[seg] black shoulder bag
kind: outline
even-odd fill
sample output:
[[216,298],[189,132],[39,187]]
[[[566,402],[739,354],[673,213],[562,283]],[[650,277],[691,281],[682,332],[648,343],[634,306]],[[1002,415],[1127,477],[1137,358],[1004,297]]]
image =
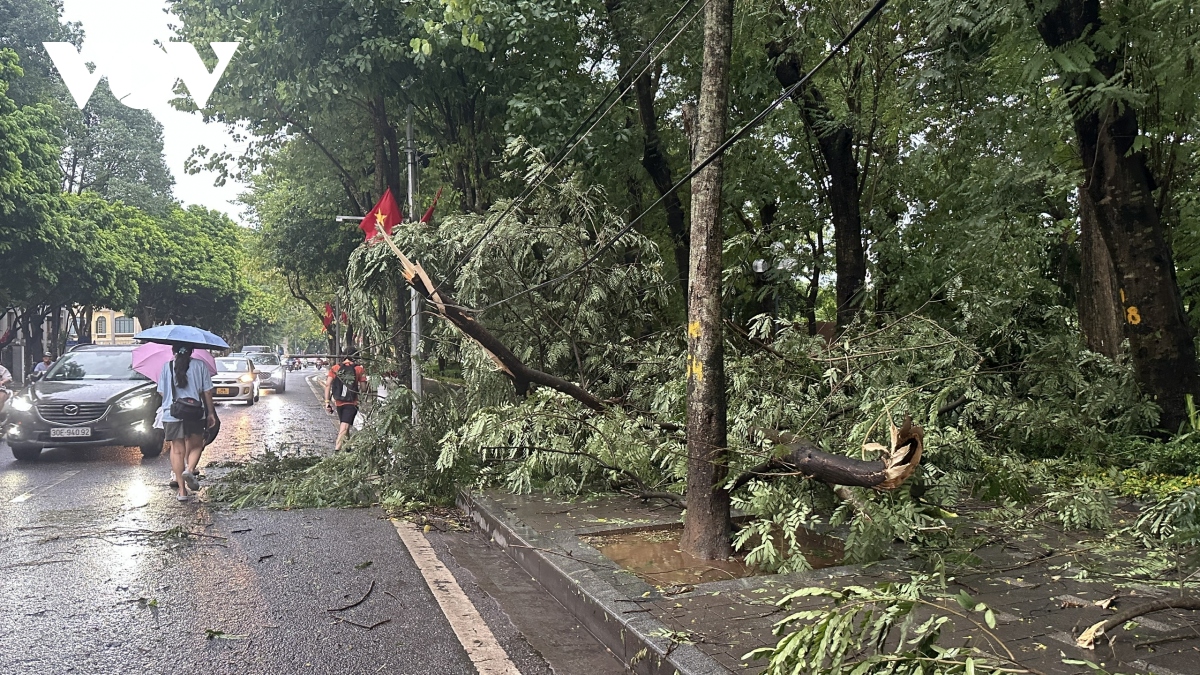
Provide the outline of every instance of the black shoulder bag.
[[198,421],[204,419],[206,415],[206,409],[203,403],[195,398],[189,397],[179,398],[176,389],[174,368],[172,366],[170,374],[172,394],[172,402],[170,410],[171,416],[181,421]]

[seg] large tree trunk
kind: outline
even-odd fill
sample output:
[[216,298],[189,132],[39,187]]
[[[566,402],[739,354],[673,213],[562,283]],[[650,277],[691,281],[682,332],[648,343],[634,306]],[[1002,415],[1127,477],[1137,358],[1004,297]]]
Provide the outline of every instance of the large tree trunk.
[[[1085,177],[1084,186],[1094,202],[1097,226],[1116,268],[1125,323],[1124,331],[1130,342],[1135,376],[1144,393],[1152,397],[1162,409],[1160,428],[1173,433],[1186,419],[1185,395],[1200,393],[1200,380],[1192,334],[1184,313],[1172,253],[1152,195],[1155,185],[1142,152],[1131,149],[1139,131],[1135,108],[1128,104],[1122,106],[1109,102],[1098,107],[1089,105],[1079,93],[1071,92],[1070,104]],[[1049,48],[1055,49],[1096,34],[1102,28],[1099,0],[1061,0],[1038,20],[1037,28]],[[1116,76],[1120,65],[1117,55],[1097,43],[1088,45],[1097,56],[1092,66],[1106,82]],[[1066,91],[1092,87],[1091,72],[1083,74],[1064,73]]]
[[[827,196],[834,226],[837,320],[839,331],[852,321],[860,309],[866,276],[866,263],[860,206],[861,192],[858,164],[854,152],[854,131],[849,125],[834,116],[821,92],[811,82],[795,92],[792,97],[801,110],[805,125],[815,137],[830,181]],[[767,44],[767,56],[774,61],[776,78],[785,90],[793,86],[803,77],[799,56],[778,40]]]
[[1122,353],[1123,321],[1116,276],[1111,257],[1099,230],[1094,204],[1088,191],[1081,186],[1078,191],[1080,226],[1080,257],[1081,265],[1077,304],[1081,329],[1089,349],[1114,359]]
[[[664,198],[662,204],[665,212],[681,289],[686,299],[688,284],[689,248],[689,234],[681,201],[676,190],[669,161],[657,130],[658,116],[655,105],[657,86],[652,74],[659,65],[649,68],[640,63],[635,73],[629,64],[629,60],[636,52],[630,50],[625,38],[624,26],[626,22],[618,15],[622,10],[623,0],[605,0],[605,7],[618,47],[618,71],[621,79],[619,84],[626,102],[636,106],[640,123],[643,130],[643,154],[641,162],[659,194]],[[629,78],[634,78],[632,92],[625,91],[629,84]]]
[[[723,233],[721,218],[722,160],[720,156],[692,180],[691,227],[688,306],[687,407],[687,509],[680,550],[701,559],[724,559],[731,554],[730,494],[724,489],[728,459],[721,300]],[[727,115],[733,8],[733,0],[709,0],[705,10],[704,54],[699,102],[696,156],[700,162],[714,152],[725,139]]]
[[94,307],[90,306],[86,306],[81,309],[77,317],[76,331],[79,344],[90,344],[92,341],[92,323],[94,316]]

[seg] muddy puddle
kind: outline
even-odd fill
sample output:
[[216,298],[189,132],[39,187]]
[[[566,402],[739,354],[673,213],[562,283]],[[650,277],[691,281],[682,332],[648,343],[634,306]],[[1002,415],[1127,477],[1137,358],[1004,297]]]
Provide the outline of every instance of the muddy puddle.
[[[742,555],[723,561],[708,561],[698,559],[679,551],[679,543],[682,527],[676,527],[640,530],[583,537],[583,541],[596,548],[606,557],[650,584],[659,587],[720,581],[751,576],[762,573],[742,562]],[[814,570],[840,564],[842,550],[838,540],[805,531],[801,533],[800,540],[805,549],[805,556]]]

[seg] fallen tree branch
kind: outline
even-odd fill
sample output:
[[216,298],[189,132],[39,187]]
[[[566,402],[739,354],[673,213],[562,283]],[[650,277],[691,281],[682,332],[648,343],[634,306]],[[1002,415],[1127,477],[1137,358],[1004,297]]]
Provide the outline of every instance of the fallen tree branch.
[[1127,608],[1118,612],[1103,623],[1105,632],[1130,620],[1148,614],[1168,609],[1200,610],[1200,597],[1189,598],[1185,597],[1159,599],[1142,605]]
[[775,458],[757,466],[744,473],[735,480],[730,489],[734,491],[754,479],[768,479],[789,475],[803,475],[832,485],[852,487],[864,487],[880,490],[891,490],[900,486],[917,469],[923,450],[923,429],[906,416],[901,427],[891,426],[891,450],[872,443],[873,449],[883,450],[883,458],[875,461],[861,460],[820,450],[812,441],[789,434],[783,435],[768,431],[762,433],[789,450],[787,455]]
[[531,368],[518,358],[511,350],[466,312],[448,292],[439,289],[420,265],[408,259],[395,244],[387,233],[380,230],[381,236],[402,263],[402,272],[408,284],[426,299],[438,314],[482,347],[499,368],[512,382],[517,394],[525,396],[533,384],[546,386],[566,394],[593,410],[604,411],[607,407],[603,401],[578,385],[551,374]]
[[343,607],[337,608],[327,609],[326,612],[341,612],[355,607],[363,603],[371,594],[375,586],[375,580],[372,580],[370,585],[366,592],[359,600]]
[[949,413],[966,404],[969,400],[966,394],[964,393],[954,401],[946,403],[938,408],[937,415],[940,416]]
[[683,496],[674,493],[662,491],[642,491],[638,492],[628,491],[626,493],[643,501],[648,501],[654,499],[660,499],[668,501],[681,508],[686,508],[686,502]]
[[1076,646],[1086,649],[1094,649],[1095,640],[1109,631],[1135,618],[1159,611],[1170,609],[1200,610],[1200,597],[1177,597],[1157,600],[1144,604],[1127,608],[1118,612],[1104,621],[1096,623],[1083,632],[1076,641]]
[[[904,425],[900,428],[892,427],[892,447],[890,451],[877,445],[884,459],[875,462],[860,460],[824,452],[810,441],[800,439],[789,445],[789,455],[752,470],[735,481],[733,490],[757,476],[791,473],[809,476],[830,484],[888,490],[895,489],[913,473],[919,463],[923,447],[923,430],[906,416]],[[380,235],[401,262],[402,272],[408,284],[426,299],[438,314],[482,347],[512,383],[518,395],[527,395],[532,385],[546,386],[568,395],[594,411],[604,412],[610,405],[578,385],[556,376],[528,367],[505,345],[478,322],[447,292],[439,288],[420,265],[412,261],[399,249],[386,231],[380,230]],[[629,472],[604,465],[592,457],[600,465],[628,476],[644,488],[644,484]],[[757,340],[756,345],[787,359],[765,343]]]

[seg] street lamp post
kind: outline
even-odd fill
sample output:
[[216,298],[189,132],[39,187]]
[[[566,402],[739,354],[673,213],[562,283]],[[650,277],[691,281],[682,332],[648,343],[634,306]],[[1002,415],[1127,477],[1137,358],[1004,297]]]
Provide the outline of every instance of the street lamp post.
[[[415,399],[412,408],[412,420],[415,424],[418,420],[418,405],[417,401],[423,392],[423,378],[420,365],[420,353],[422,334],[421,322],[422,298],[415,288],[410,288],[411,337],[410,342],[411,388]],[[418,219],[416,208],[416,181],[417,173],[413,123],[413,107],[410,103],[407,109],[406,129],[407,133],[408,193],[408,206],[410,222],[416,223]]]

